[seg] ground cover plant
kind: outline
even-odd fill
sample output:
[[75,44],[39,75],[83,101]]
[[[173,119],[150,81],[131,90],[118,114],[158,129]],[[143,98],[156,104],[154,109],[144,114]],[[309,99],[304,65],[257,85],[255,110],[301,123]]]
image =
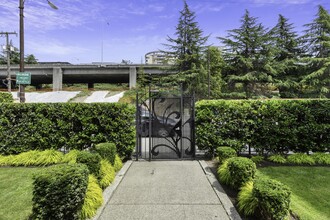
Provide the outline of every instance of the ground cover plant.
[[[59,210],[63,210],[63,204],[56,201],[62,201],[67,198],[57,199],[51,203],[43,202],[51,199],[42,199],[43,196],[53,197],[57,193],[62,195],[61,190],[68,189],[65,191],[70,198],[74,193],[77,193],[77,186],[74,191],[70,191],[69,187],[62,187],[63,184],[67,186],[76,182],[71,173],[76,172],[69,167],[76,167],[79,161],[87,165],[86,168],[90,169],[87,173],[95,173],[98,179],[91,175],[90,176],[84,202],[81,208],[78,200],[69,207],[70,211],[65,211],[66,215],[73,215],[69,218],[78,218],[81,209],[81,215],[82,219],[92,217],[96,212],[98,208],[102,203],[102,190],[109,186],[114,180],[116,173],[123,165],[119,155],[112,156],[111,153],[117,154],[113,147],[112,143],[110,148],[102,148],[102,155],[107,159],[102,159],[98,153],[92,153],[84,151],[73,150],[65,154],[55,150],[38,151],[34,150],[15,155],[3,156],[0,155],[0,176],[1,180],[6,180],[6,176],[2,176],[2,171],[8,171],[18,173],[18,177],[24,178],[24,182],[17,178],[7,186],[7,181],[0,181],[0,189],[2,194],[0,197],[0,204],[5,204],[6,200],[1,197],[6,195],[11,196],[18,186],[17,182],[24,183],[28,182],[25,186],[24,190],[19,191],[20,195],[28,195],[28,197],[21,198],[16,196],[16,194],[11,197],[12,201],[7,205],[11,206],[22,203],[16,202],[16,198],[23,202],[24,208],[21,212],[21,207],[14,206],[14,210],[9,208],[10,218],[7,218],[7,210],[0,207],[0,220],[4,214],[7,219],[26,219],[31,213],[32,205],[31,198],[34,202],[33,211],[31,218],[40,218],[53,215],[62,215]],[[34,169],[27,166],[46,166],[47,171],[43,172],[35,172],[29,176],[23,175],[27,171]],[[62,172],[56,172],[57,177],[52,174],[48,175],[48,169],[52,170],[54,167],[63,167],[63,171],[67,170],[66,167],[70,168],[68,173]],[[13,168],[9,166],[26,166],[16,168],[22,172],[13,171]],[[32,176],[37,177],[34,182],[34,187],[32,187]],[[108,161],[111,157],[114,161],[113,165]],[[40,192],[46,187],[48,187],[44,193]],[[61,207],[54,210],[50,207]],[[70,201],[76,200],[77,196],[73,196],[76,199],[71,199]],[[21,218],[22,214],[26,215]],[[61,165],[51,166],[55,164]],[[32,190],[34,195],[32,198]]]
[[33,175],[47,168],[36,168],[14,167],[0,167],[0,219],[11,219],[15,220],[27,219],[32,212],[32,203]]
[[330,167],[321,167],[291,166],[289,167],[283,166],[279,167],[270,167],[262,168],[258,169],[259,173],[267,176],[277,180],[289,186],[292,192],[291,209],[295,214],[299,216],[299,219],[303,220],[326,219],[330,219],[330,199],[330,190],[329,186],[330,180]]

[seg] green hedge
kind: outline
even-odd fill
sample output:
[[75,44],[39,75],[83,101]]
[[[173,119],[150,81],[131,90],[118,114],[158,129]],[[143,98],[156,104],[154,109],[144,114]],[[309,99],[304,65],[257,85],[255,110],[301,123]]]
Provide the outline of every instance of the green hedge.
[[135,135],[135,130],[133,125],[134,115],[134,108],[126,104],[112,103],[95,103],[91,104],[81,103],[55,103],[47,104],[43,103],[33,104],[13,104],[0,104],[0,154],[15,154],[31,150],[58,149],[62,147],[69,149],[75,149],[82,150],[96,144],[104,142],[112,142],[117,146],[117,151],[121,157],[129,157],[134,149]]
[[6,93],[4,92],[0,92],[0,103],[12,103],[14,102],[13,95],[12,97],[11,93],[7,92]]
[[47,169],[41,173],[37,173],[34,178],[33,187],[33,206],[31,219],[80,219],[81,212],[87,188],[88,180],[88,170],[86,166],[81,164],[76,164],[72,165],[57,165]]
[[292,150],[296,152],[321,151],[328,151],[330,144],[330,100],[232,100],[228,101],[224,100],[203,100],[196,103],[196,140],[199,148],[209,150],[213,155],[215,152],[215,146],[229,146],[238,151],[243,149],[247,144],[260,152],[267,150],[274,153],[282,153],[288,150]]

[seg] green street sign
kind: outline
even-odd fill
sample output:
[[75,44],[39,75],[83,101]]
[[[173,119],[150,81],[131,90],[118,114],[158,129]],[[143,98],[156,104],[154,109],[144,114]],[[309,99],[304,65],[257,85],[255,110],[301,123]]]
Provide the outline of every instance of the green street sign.
[[29,72],[17,72],[16,75],[16,83],[19,84],[31,84],[31,73]]

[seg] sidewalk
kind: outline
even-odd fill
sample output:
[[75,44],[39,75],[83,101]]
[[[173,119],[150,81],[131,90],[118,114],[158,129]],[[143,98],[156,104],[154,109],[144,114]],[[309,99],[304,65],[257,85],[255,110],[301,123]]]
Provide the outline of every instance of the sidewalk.
[[231,219],[240,219],[234,207],[213,175],[208,170],[205,161],[154,161],[152,162],[133,162],[115,191],[106,205],[98,219],[102,220],[111,219],[121,220],[136,219],[151,219],[155,220],[162,219],[196,220],[207,219],[220,219],[224,220]]

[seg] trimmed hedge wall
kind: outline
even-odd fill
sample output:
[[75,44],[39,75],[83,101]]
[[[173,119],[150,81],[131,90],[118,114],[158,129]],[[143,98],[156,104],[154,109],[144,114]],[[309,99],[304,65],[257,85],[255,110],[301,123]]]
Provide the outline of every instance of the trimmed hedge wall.
[[13,103],[14,101],[13,97],[12,97],[11,93],[7,92],[0,92],[0,103]]
[[267,100],[263,101],[259,100],[203,100],[196,103],[196,128],[197,144],[200,149],[205,149],[214,155],[215,149],[219,146],[229,146],[239,151],[247,144],[260,152],[267,150],[274,153],[282,153],[288,150],[292,150],[296,152],[321,151],[329,151],[330,145],[330,100]]
[[112,103],[95,103],[91,104],[79,103],[61,103],[39,104],[0,104],[0,154],[15,154],[31,150],[58,149],[62,147],[69,149],[77,149],[81,150],[89,147],[94,144],[105,142],[112,142],[117,146],[117,151],[121,157],[129,157],[134,149],[135,135],[135,130],[133,125],[134,115],[134,108],[126,104]]

